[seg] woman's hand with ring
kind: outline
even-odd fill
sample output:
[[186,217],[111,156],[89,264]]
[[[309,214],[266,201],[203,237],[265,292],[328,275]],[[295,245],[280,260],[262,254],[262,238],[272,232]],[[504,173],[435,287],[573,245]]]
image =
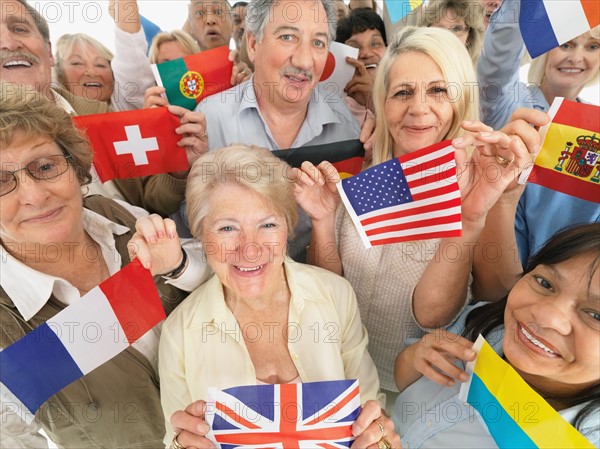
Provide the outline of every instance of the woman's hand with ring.
[[[175,129],[176,134],[183,136],[177,145],[185,148],[190,167],[200,156],[208,151],[208,143],[206,125],[206,118],[204,113],[188,110],[179,106],[171,105],[168,108],[170,112],[178,116],[181,121],[181,126]],[[187,172],[183,172],[171,173],[176,177],[186,177]]]
[[173,413],[170,420],[175,435],[171,447],[174,449],[187,448],[191,447],[193,448],[204,449],[215,448],[214,444],[204,436],[209,432],[209,427],[205,420],[206,406],[206,401],[197,401],[188,405],[185,410],[180,410]]
[[391,419],[383,414],[380,405],[376,401],[370,400],[365,403],[361,411],[354,424],[352,429],[356,439],[350,448],[362,449],[370,447],[375,448],[382,449],[401,448],[400,437],[394,430],[394,425]]

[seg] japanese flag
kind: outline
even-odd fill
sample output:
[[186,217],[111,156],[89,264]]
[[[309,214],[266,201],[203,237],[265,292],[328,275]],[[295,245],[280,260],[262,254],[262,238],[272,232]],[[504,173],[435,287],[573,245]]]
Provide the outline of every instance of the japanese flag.
[[327,62],[320,80],[321,85],[324,86],[327,92],[335,91],[339,95],[341,95],[349,81],[353,78],[355,71],[355,67],[346,62],[345,58],[349,57],[357,59],[359,50],[353,47],[337,42],[331,42]]

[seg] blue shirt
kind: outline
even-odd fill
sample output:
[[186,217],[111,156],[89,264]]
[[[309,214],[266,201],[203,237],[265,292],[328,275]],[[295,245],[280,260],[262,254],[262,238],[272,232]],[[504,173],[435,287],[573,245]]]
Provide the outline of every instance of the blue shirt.
[[[209,151],[238,143],[264,147],[272,151],[282,149],[277,145],[267,124],[263,118],[258,106],[257,95],[252,78],[223,92],[207,97],[197,106],[196,111],[205,113],[206,117]],[[330,143],[358,138],[360,131],[358,123],[342,99],[335,94],[325,92],[318,84],[311,94],[305,119],[291,147],[292,148]],[[310,242],[311,232],[310,218],[299,208],[298,223],[294,231],[295,238],[288,242],[288,255],[297,261],[304,262],[306,258],[306,248]],[[185,200],[179,210],[183,221],[188,223]],[[187,235],[187,230],[180,229],[183,235]],[[268,96],[268,91],[261,93]]]
[[[206,116],[209,151],[237,143],[252,144],[272,150],[281,150],[273,138],[271,131],[263,118],[258,106],[257,95],[252,79],[225,91],[206,98],[197,106],[196,111],[204,112]],[[307,145],[317,145],[358,138],[360,131],[359,125],[343,100],[335,94],[326,92],[317,85],[311,95],[305,120],[291,147],[295,148]],[[269,92],[262,92],[261,95],[269,95]]]
[[[457,381],[453,387],[446,387],[433,382],[422,376],[421,378],[401,392],[395,403],[392,418],[396,429],[401,437],[403,449],[431,448],[484,449],[498,447],[486,427],[479,413],[468,404],[458,399],[461,383]],[[581,426],[581,431],[597,448],[600,444],[600,409],[595,409],[593,413],[586,418]],[[491,332],[486,339],[498,354],[502,355],[502,339],[504,332],[503,326]],[[464,328],[466,317],[470,311],[485,304],[479,303],[473,306],[467,307],[456,321],[447,330],[460,335]],[[572,423],[578,413],[586,404],[585,403],[558,412],[563,418]],[[489,413],[497,413],[491,409]]]
[[520,62],[525,50],[524,43],[519,30],[519,20],[518,13],[520,6],[520,0],[504,0],[499,9],[495,12],[485,33],[483,46],[477,67],[477,74],[480,92],[481,121],[497,130],[501,128],[507,124],[513,112],[520,107],[528,107],[546,112],[550,106],[538,85],[526,84],[519,81],[519,74]]

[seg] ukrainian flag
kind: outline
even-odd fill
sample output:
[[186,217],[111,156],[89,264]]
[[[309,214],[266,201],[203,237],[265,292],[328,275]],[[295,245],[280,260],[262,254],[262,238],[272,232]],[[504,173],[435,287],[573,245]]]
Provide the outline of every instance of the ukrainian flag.
[[596,203],[600,203],[600,107],[594,105],[579,103],[557,98],[550,109],[549,114],[552,118],[552,122],[540,130],[544,139],[542,148],[536,159],[528,181],[573,196]]
[[467,371],[472,372],[471,379],[461,387],[459,398],[467,402],[478,411],[499,448],[522,449],[591,449],[595,447],[522,379],[516,371],[497,354],[480,334],[473,348],[478,354],[477,359],[467,365]]
[[423,0],[386,0],[385,3],[392,23],[396,23],[410,13],[420,6],[423,2]]

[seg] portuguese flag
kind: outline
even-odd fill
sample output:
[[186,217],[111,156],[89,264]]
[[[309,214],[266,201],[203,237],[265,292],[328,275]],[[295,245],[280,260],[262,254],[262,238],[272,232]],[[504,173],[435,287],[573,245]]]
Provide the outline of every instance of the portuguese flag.
[[362,143],[357,139],[326,144],[310,146],[306,146],[283,150],[272,151],[273,154],[286,162],[293,167],[299,168],[304,161],[309,161],[315,166],[324,161],[330,162],[338,171],[342,179],[347,178],[360,173],[364,160],[365,153]]
[[233,65],[228,59],[229,49],[226,45],[214,49],[203,51],[193,55],[159,64],[153,64],[152,67],[157,84],[165,88],[167,98],[170,104],[181,106],[188,109],[193,110],[200,101],[204,98],[232,87],[230,82]]
[[557,98],[552,105],[548,113],[552,117],[552,121],[540,130],[543,140],[542,148],[536,159],[528,181],[591,202],[600,203],[600,106],[580,103]]

